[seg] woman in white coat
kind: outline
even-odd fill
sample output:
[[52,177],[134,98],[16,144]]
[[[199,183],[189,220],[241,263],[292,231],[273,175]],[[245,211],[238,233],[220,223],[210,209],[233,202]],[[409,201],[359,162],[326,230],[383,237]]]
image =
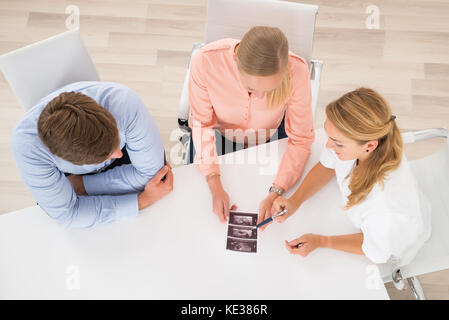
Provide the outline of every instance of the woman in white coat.
[[315,249],[322,247],[330,248],[356,254],[364,254],[375,263],[389,263],[399,266],[409,264],[423,244],[430,236],[430,204],[419,190],[415,179],[403,154],[403,145],[401,135],[388,103],[376,91],[365,88],[359,88],[330,103],[326,108],[326,120],[324,126],[329,139],[322,151],[319,163],[311,170],[295,193],[289,198],[278,197],[272,207],[272,215],[286,208],[288,213],[275,219],[279,222],[285,221],[288,217],[297,212],[303,203],[321,189],[335,176],[344,202],[344,211],[353,224],[360,229],[359,233],[335,236],[327,236],[312,234],[305,234],[296,239],[285,242],[286,249],[291,253],[306,256]]

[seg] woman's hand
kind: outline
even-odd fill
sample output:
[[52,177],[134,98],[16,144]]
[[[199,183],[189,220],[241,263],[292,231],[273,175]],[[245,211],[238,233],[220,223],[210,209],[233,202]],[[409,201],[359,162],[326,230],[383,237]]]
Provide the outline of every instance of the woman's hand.
[[229,210],[237,210],[237,206],[234,204],[230,209],[230,199],[228,195],[222,186],[220,181],[219,174],[208,179],[207,180],[212,195],[213,205],[213,211],[217,216],[219,218],[220,222],[225,223],[229,218]]
[[275,218],[273,219],[277,221],[275,222],[281,223],[285,221],[285,220],[296,212],[299,206],[299,205],[296,204],[290,199],[285,198],[279,195],[273,203],[271,210],[271,214],[273,215],[278,213],[284,210],[287,210],[287,212],[281,216]]
[[298,254],[305,257],[310,253],[316,249],[322,247],[326,247],[326,241],[327,237],[319,235],[311,234],[305,234],[300,237],[289,242],[285,240],[285,245],[288,251],[292,254]]
[[[271,209],[274,201],[279,197],[278,194],[274,193],[275,192],[270,192],[266,198],[260,203],[259,208],[258,224],[272,216],[272,211]],[[271,222],[270,223],[263,225],[260,229],[262,232]]]

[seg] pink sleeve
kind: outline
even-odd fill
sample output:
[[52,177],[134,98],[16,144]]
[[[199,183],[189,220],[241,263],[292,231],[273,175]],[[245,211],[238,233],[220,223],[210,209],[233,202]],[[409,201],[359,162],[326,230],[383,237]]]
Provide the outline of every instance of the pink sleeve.
[[216,125],[216,116],[208,94],[206,77],[205,72],[206,65],[204,64],[202,51],[200,49],[194,57],[191,63],[189,82],[189,101],[191,110],[190,125],[192,128],[192,137],[196,153],[194,162],[202,174],[206,176],[212,173],[219,173],[219,168],[217,162],[217,156],[215,140],[215,133],[214,128]]
[[296,60],[291,71],[291,89],[292,87],[291,97],[287,103],[285,119],[285,130],[288,137],[288,141],[286,150],[281,161],[280,167],[275,178],[274,183],[286,190],[296,183],[301,176],[310,154],[310,147],[313,142],[315,137],[311,104],[311,90],[308,67],[306,63]]

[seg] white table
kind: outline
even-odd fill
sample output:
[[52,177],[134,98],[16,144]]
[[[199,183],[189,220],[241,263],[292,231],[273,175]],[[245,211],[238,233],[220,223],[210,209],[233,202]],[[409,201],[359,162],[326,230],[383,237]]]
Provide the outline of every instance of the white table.
[[[240,253],[225,250],[227,226],[220,223],[211,210],[211,197],[204,179],[193,165],[174,168],[174,192],[142,212],[138,218],[120,221],[90,230],[67,230],[55,223],[37,206],[0,216],[0,299],[22,298],[63,299],[96,298],[201,299],[388,299],[388,295],[375,266],[366,257],[327,249],[317,249],[306,258],[289,254],[284,245],[284,240],[290,240],[306,233],[333,235],[358,232],[346,217],[341,208],[341,201],[335,180],[330,183],[285,223],[272,225],[258,236],[258,254]],[[286,139],[268,144],[272,148],[271,159],[277,164],[270,174],[261,174],[261,164],[222,164],[222,181],[233,202],[238,204],[239,211],[256,212],[272,181],[286,145]],[[306,168],[307,173],[317,161],[325,139],[324,130],[317,130],[317,138],[312,148],[312,154]],[[223,156],[226,159],[255,153],[267,144]]]

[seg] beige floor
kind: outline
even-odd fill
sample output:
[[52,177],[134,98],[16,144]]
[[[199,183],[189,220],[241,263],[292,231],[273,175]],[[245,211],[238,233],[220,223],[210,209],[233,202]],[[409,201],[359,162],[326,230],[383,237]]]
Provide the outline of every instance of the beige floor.
[[[320,8],[316,25],[314,57],[325,61],[315,127],[322,127],[325,104],[347,91],[363,85],[377,89],[389,100],[402,130],[406,131],[434,127],[449,127],[449,2],[445,0],[304,0],[299,2],[319,4]],[[176,109],[192,43],[203,39],[205,30],[206,0],[100,0],[96,1],[80,0],[67,1],[57,0],[0,0],[0,54],[65,31],[66,10],[67,5],[76,5],[80,9],[82,34],[89,51],[103,80],[120,82],[134,89],[140,94],[157,123],[161,132],[167,150],[175,143],[169,139],[170,132],[176,128]],[[23,114],[16,99],[2,75],[0,75],[0,151],[2,155],[0,162],[0,213],[16,210],[35,204],[21,181],[9,150],[9,138],[11,130]],[[429,299],[449,299],[449,270],[419,277]],[[407,156],[413,159],[435,151],[442,145],[441,139],[406,148]],[[380,29],[365,28],[366,13],[365,8],[370,5],[377,5],[380,11]],[[398,292],[387,284],[392,299],[407,299],[412,297],[410,291]]]

